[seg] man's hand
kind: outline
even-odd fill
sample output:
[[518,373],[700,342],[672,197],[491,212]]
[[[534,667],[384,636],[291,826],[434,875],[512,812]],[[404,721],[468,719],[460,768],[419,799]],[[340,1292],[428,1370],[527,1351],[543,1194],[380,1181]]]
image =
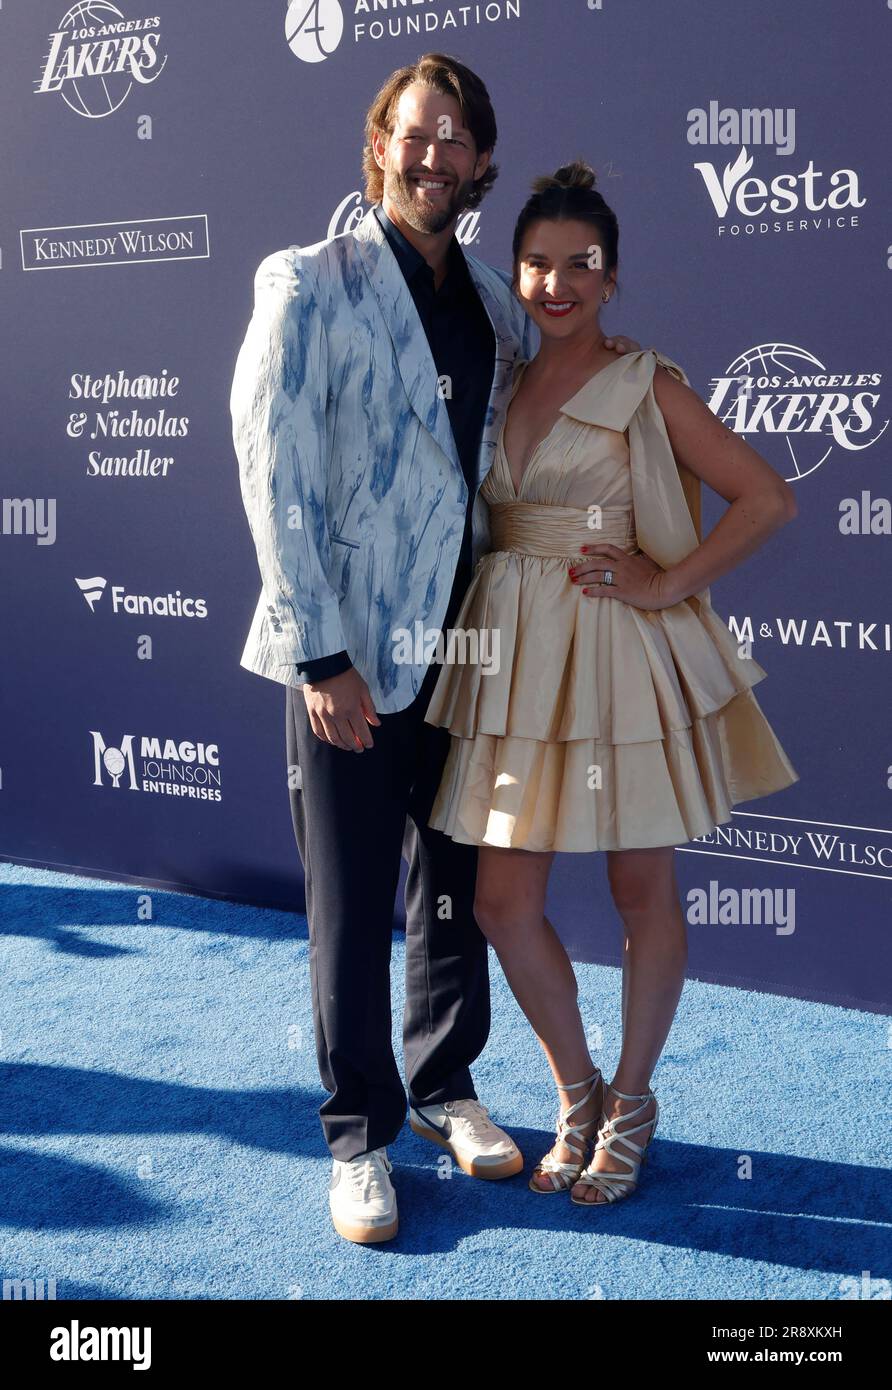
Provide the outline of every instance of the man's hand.
[[304,697],[313,733],[322,740],[347,751],[361,752],[374,745],[367,723],[382,724],[374,708],[369,688],[355,667],[339,674],[317,682],[303,684]]
[[607,349],[614,350],[619,354],[630,352],[634,352],[640,350],[641,346],[637,341],[622,335],[617,335],[605,338],[603,346]]

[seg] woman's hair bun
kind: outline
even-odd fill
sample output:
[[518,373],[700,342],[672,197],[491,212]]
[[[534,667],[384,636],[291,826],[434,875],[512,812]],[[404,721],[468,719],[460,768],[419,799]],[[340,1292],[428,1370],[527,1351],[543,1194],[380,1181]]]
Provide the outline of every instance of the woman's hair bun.
[[604,273],[613,275],[618,263],[618,242],[619,230],[616,215],[606,202],[601,191],[595,187],[596,179],[595,171],[585,160],[577,158],[561,166],[552,174],[536,178],[532,185],[533,191],[517,218],[512,244],[512,259],[516,283],[519,273],[520,259],[529,227],[541,222],[582,221],[593,229],[604,254]]
[[553,188],[576,188],[584,190],[592,189],[596,183],[596,174],[589,164],[582,160],[575,160],[558,168],[553,175],[542,176],[534,180],[532,186],[534,193],[541,194]]

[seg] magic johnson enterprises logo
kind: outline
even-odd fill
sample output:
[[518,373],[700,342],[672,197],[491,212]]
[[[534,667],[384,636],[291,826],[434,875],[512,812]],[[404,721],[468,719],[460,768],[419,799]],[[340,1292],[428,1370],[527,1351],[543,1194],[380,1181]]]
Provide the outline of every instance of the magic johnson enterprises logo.
[[64,14],[57,30],[50,34],[50,50],[45,56],[43,72],[35,88],[36,93],[58,93],[73,112],[90,119],[103,118],[117,111],[129,95],[135,83],[144,86],[154,82],[166,66],[167,57],[160,54],[160,17],[154,16],[128,19],[119,8],[108,0],[80,0]]
[[719,237],[776,233],[836,230],[860,226],[858,211],[868,201],[860,195],[858,174],[855,169],[818,167],[813,158],[795,160],[795,108],[720,108],[718,101],[710,101],[707,108],[693,108],[687,112],[687,140],[690,145],[716,145],[740,148],[735,158],[725,163],[703,160],[694,163],[717,219]]
[[475,3],[452,3],[448,0],[422,0],[423,11],[416,0],[407,5],[405,0],[290,0],[285,17],[285,38],[294,56],[304,62],[315,64],[326,60],[334,54],[345,36],[356,45],[363,42],[425,37],[442,34],[450,37],[458,31],[520,19],[522,0],[479,0]]
[[[336,207],[328,225],[327,239],[355,230],[368,210],[363,206],[362,195],[358,190],[354,190],[343,199]],[[479,209],[468,209],[459,216],[456,226],[455,236],[460,245],[471,246],[479,240],[481,217]]]
[[[204,618],[208,617],[207,602],[204,598],[193,598],[183,595],[179,589],[170,594],[153,596],[128,593],[124,586],[112,584],[110,588],[112,612],[117,615],[121,613],[138,616],[185,618]],[[102,576],[74,579],[91,612],[95,612],[97,604],[108,587],[108,581]]]
[[222,801],[219,749],[217,744],[126,733],[117,744],[107,742],[101,731],[91,730],[93,762],[93,785],[105,789],[139,791],[216,802]]
[[882,372],[829,372],[821,360],[800,346],[770,341],[749,349],[732,361],[724,373],[711,379],[709,408],[730,429],[739,434],[760,436],[753,446],[768,456],[772,451],[769,441],[776,441],[774,464],[789,483],[814,473],[837,449],[856,455],[873,446],[884,433],[890,421],[880,416]]
[[76,440],[99,441],[104,447],[87,450],[85,472],[88,477],[117,478],[167,478],[176,460],[174,454],[160,451],[150,443],[140,444],[144,440],[156,441],[187,438],[191,419],[177,411],[181,379],[164,368],[157,375],[147,374],[130,377],[120,370],[115,374],[72,373],[68,386],[68,399],[86,405],[69,413],[65,428],[68,438]]

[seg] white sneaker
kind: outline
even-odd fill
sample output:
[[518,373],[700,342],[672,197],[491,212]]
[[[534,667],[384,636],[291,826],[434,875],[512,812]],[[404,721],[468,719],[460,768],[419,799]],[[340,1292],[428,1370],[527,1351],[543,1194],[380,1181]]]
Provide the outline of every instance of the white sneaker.
[[508,1134],[489,1119],[487,1108],[475,1100],[463,1099],[409,1109],[409,1122],[413,1132],[447,1149],[463,1171],[474,1177],[489,1179],[499,1179],[514,1175],[523,1168],[523,1156]]
[[330,1211],[335,1229],[343,1238],[359,1243],[373,1243],[389,1240],[397,1234],[398,1222],[396,1195],[389,1176],[393,1169],[385,1148],[380,1148],[345,1161],[334,1159],[329,1188]]

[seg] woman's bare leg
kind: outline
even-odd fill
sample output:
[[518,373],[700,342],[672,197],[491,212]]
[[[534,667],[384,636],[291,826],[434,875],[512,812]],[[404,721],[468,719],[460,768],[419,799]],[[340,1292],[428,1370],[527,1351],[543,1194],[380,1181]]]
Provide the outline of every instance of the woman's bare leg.
[[[559,1092],[562,1112],[584,1097],[587,1087],[568,1091],[560,1087],[588,1078],[596,1069],[592,1062],[577,1001],[578,986],[572,965],[559,937],[544,912],[547,885],[554,854],[481,846],[478,852],[478,871],[474,912],[479,925],[495,951],[514,996],[529,1021],[543,1049]],[[574,1125],[599,1120],[603,1093],[599,1087],[573,1117]],[[559,1161],[572,1161],[575,1156],[563,1143],[554,1149]],[[546,1191],[553,1187],[545,1174],[533,1180]]]
[[[649,849],[607,852],[608,877],[614,902],[624,925],[623,978],[623,1039],[620,1060],[612,1083],[619,1091],[642,1095],[648,1090],[652,1073],[668,1036],[684,982],[687,959],[686,926],[675,877],[674,846]],[[608,1090],[605,1101],[605,1112],[611,1119],[634,1110],[641,1102],[619,1100]],[[603,1149],[596,1154],[594,1166],[597,1171],[628,1172],[627,1167]],[[594,1187],[576,1184],[572,1193],[578,1200],[607,1201]],[[654,1115],[654,1101],[650,1101],[633,1123],[639,1125]],[[617,1142],[616,1153],[637,1157],[635,1151]],[[646,1130],[635,1135],[635,1142],[643,1145],[649,1136]]]

